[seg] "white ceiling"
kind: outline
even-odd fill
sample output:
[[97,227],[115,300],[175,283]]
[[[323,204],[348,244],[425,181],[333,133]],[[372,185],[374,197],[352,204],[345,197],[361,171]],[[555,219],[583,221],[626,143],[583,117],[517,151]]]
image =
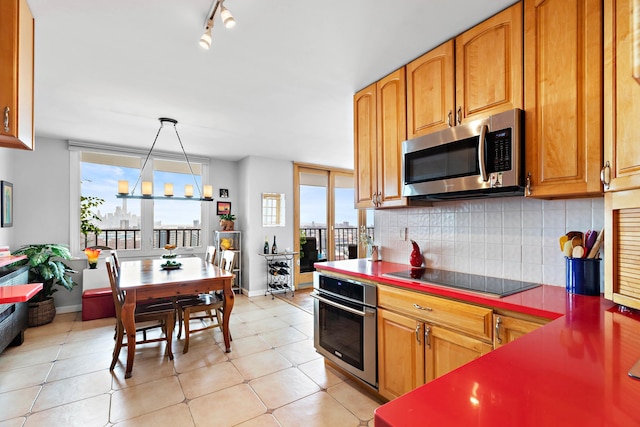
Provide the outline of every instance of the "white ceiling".
[[[225,4],[238,22],[234,29],[225,29],[217,15],[211,49],[203,50],[198,44],[212,0],[28,0],[36,21],[35,118],[36,135],[149,149],[159,125],[158,117],[170,117],[179,120],[177,127],[187,153],[234,161],[250,155],[349,168],[353,167],[352,93],[511,4],[513,0],[305,0],[227,0]],[[156,150],[180,152],[173,132],[162,132]]]

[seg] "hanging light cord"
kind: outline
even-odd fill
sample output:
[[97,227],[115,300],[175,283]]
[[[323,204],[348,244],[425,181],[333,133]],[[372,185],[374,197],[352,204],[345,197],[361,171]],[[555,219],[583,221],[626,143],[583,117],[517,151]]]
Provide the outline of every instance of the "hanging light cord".
[[138,178],[131,192],[131,195],[134,195],[136,188],[140,181],[145,167],[154,148],[160,133],[163,127],[165,122],[170,122],[173,124],[176,135],[178,140],[185,159],[187,163],[195,185],[201,198],[202,198],[202,193],[196,179],[189,160],[184,148],[179,134],[177,130],[177,120],[168,118],[160,118],[160,126],[155,137],[151,148],[148,153],[144,162]]
[[176,126],[177,122],[175,123],[174,124],[174,129],[176,133],[179,142],[185,159],[187,163],[195,185],[201,198],[202,198],[202,194],[192,169],[192,167],[184,149],[183,145]]

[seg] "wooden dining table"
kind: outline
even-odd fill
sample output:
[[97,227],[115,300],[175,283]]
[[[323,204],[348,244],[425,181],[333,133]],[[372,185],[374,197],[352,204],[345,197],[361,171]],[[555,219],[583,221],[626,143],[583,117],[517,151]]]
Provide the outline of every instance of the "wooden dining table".
[[234,274],[224,270],[213,264],[196,257],[174,259],[182,265],[176,269],[163,269],[162,264],[166,263],[166,259],[150,259],[121,262],[120,275],[120,288],[125,294],[125,300],[122,310],[122,319],[127,337],[127,362],[125,374],[125,378],[129,378],[132,372],[135,353],[136,332],[135,319],[135,309],[137,303],[151,299],[190,295],[195,295],[212,291],[222,290],[224,295],[223,324],[222,328],[226,351],[231,352],[229,326],[229,320],[234,303],[234,293],[232,289]]

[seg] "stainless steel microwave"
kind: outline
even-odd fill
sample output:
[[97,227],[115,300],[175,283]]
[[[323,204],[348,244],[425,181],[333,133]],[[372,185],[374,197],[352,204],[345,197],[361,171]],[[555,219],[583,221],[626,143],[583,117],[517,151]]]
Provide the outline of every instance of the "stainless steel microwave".
[[458,199],[484,197],[524,195],[524,173],[523,112],[519,109],[514,109],[482,119],[477,120],[403,142],[403,151],[402,174],[404,182],[402,195],[412,198],[443,199]]

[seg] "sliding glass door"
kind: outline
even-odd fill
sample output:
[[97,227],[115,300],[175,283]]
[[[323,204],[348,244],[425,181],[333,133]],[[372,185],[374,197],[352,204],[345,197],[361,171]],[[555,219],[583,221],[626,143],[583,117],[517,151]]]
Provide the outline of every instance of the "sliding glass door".
[[353,175],[351,171],[296,164],[294,168],[295,202],[295,225],[299,238],[296,249],[299,253],[296,271],[296,283],[305,285],[313,283],[314,263],[320,261],[331,261],[357,257],[358,210],[354,208],[354,194]]

